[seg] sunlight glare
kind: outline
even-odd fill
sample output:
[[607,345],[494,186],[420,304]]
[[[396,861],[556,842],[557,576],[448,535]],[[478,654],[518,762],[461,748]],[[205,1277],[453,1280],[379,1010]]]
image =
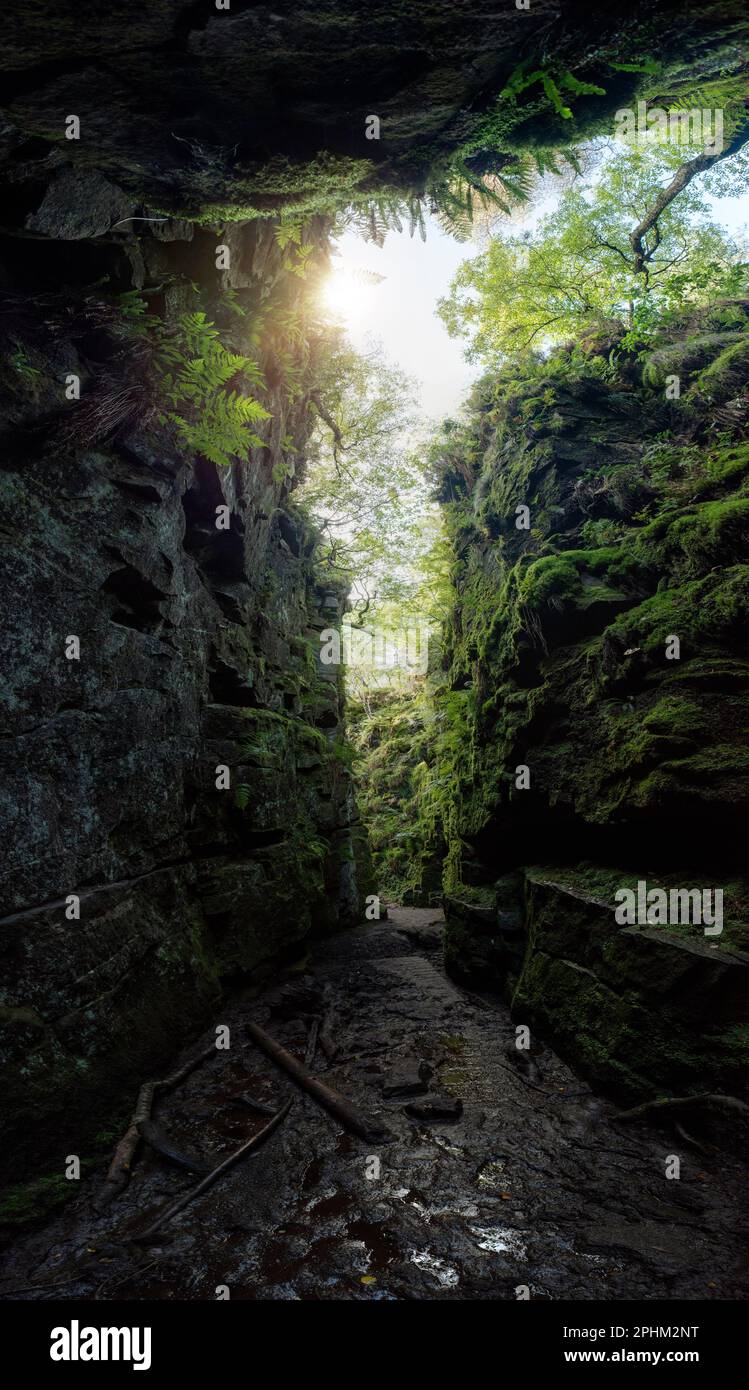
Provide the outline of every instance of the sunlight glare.
[[375,286],[367,281],[359,270],[355,267],[339,264],[330,273],[322,286],[322,298],[326,308],[346,325],[352,326],[361,322],[372,306],[372,292]]

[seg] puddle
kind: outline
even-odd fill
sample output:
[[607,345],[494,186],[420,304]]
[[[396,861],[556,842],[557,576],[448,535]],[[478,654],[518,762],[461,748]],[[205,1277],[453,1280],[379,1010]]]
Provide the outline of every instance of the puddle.
[[304,1210],[316,1221],[341,1215],[352,1205],[354,1200],[350,1193],[343,1191],[335,1192],[329,1191],[312,1199],[305,1204]]
[[349,1237],[363,1244],[366,1254],[368,1268],[372,1271],[384,1271],[399,1254],[398,1246],[385,1229],[384,1225],[361,1220],[349,1223],[346,1229]]
[[519,1259],[526,1259],[526,1246],[517,1232],[511,1229],[495,1227],[476,1227],[469,1227],[471,1235],[475,1237],[478,1248],[493,1253],[510,1253]]
[[420,1251],[413,1251],[409,1257],[411,1262],[421,1269],[431,1274],[442,1287],[455,1287],[459,1282],[459,1276],[457,1271],[440,1258],[431,1254],[427,1249]]

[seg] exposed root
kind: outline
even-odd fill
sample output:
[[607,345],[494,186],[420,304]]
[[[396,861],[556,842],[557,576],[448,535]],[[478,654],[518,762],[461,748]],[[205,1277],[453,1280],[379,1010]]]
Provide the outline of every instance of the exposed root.
[[625,1111],[619,1112],[611,1117],[615,1120],[628,1122],[663,1114],[669,1116],[674,1112],[687,1110],[692,1111],[707,1108],[720,1111],[729,1118],[749,1120],[749,1105],[735,1097],[713,1093],[701,1093],[696,1095],[684,1097],[673,1097],[646,1102]]
[[215,1044],[211,1043],[208,1047],[169,1076],[161,1080],[145,1082],[141,1088],[131,1121],[118,1145],[107,1173],[104,1185],[96,1199],[96,1207],[101,1209],[122,1192],[127,1184],[135,1155],[141,1135],[141,1126],[150,1123],[154,1099],[156,1095],[174,1088],[207,1059],[216,1054]]

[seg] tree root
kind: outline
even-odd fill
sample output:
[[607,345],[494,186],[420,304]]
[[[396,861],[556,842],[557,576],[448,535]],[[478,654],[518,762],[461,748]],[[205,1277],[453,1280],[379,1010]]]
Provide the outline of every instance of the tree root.
[[646,1102],[625,1111],[619,1112],[612,1116],[612,1120],[627,1122],[665,1113],[670,1119],[676,1110],[693,1110],[707,1106],[721,1111],[728,1117],[736,1119],[742,1118],[749,1119],[749,1105],[735,1097],[713,1093],[701,1093],[696,1095],[683,1097],[674,1097]]
[[145,1082],[141,1087],[131,1121],[116,1149],[101,1190],[97,1196],[96,1205],[100,1210],[122,1192],[128,1183],[134,1157],[141,1135],[140,1126],[150,1122],[155,1095],[175,1088],[195,1069],[216,1052],[215,1043],[211,1043],[208,1047],[169,1076],[161,1080]]

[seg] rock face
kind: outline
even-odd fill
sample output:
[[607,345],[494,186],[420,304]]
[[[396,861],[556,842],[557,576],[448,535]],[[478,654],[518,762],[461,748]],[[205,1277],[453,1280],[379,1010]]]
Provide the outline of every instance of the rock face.
[[580,890],[575,874],[558,884],[547,871],[530,870],[527,876],[527,944],[523,967],[512,999],[515,1017],[544,1032],[550,1029],[566,1055],[575,1057],[575,1065],[627,1099],[648,1095],[654,1084],[680,1095],[695,1091],[741,1093],[746,1084],[747,983],[749,958],[746,953],[718,947],[676,925],[669,930],[616,924],[610,901],[592,900]]
[[[538,0],[522,15],[504,0],[439,0],[426,11],[391,0],[372,6],[361,0],[273,0],[266,4],[237,0],[225,9],[188,0],[158,0],[137,13],[127,0],[115,0],[104,12],[64,0],[51,15],[39,4],[19,6],[6,26],[3,63],[8,146],[24,159],[37,159],[43,142],[88,168],[94,156],[97,167],[160,207],[200,210],[208,204],[263,208],[292,193],[312,200],[336,184],[350,191],[363,185],[382,162],[397,163],[403,182],[421,178],[427,165],[473,133],[476,112],[486,108],[537,37],[540,46],[558,10],[552,0]],[[555,46],[578,62],[585,7],[572,6]],[[67,139],[65,122],[71,112],[80,121],[80,139]],[[381,123],[376,138],[367,138],[366,118],[374,113]],[[669,41],[668,21],[659,26],[662,42]],[[609,21],[600,15],[601,39]]]
[[[74,234],[67,207],[89,215],[75,195],[45,197],[34,241],[19,237],[13,256],[14,293],[5,299],[13,348],[4,365],[11,388],[3,424],[2,513],[3,662],[2,823],[2,1047],[5,1126],[2,1145],[4,1176],[18,1182],[39,1162],[68,1151],[85,1155],[113,1108],[123,1109],[143,1076],[160,1073],[177,1046],[217,1007],[223,980],[255,977],[308,936],[357,919],[364,886],[357,873],[366,860],[349,774],[340,757],[342,697],[339,669],[319,664],[320,632],[339,621],[347,587],[315,571],[316,536],[290,496],[303,467],[304,445],[313,423],[301,366],[292,386],[277,362],[294,347],[280,338],[264,338],[257,350],[266,383],[261,395],[270,418],[257,424],[265,440],[245,460],[223,468],[179,446],[150,403],[139,337],[123,333],[123,305],[111,293],[155,285],[149,304],[174,324],[195,298],[185,271],[195,267],[212,317],[236,320],[236,305],[250,320],[272,293],[300,312],[306,286],[288,270],[270,223],[231,228],[231,271],[213,269],[215,234],[178,223],[112,237],[66,260],[67,284],[59,289],[60,244],[40,233]],[[315,257],[326,260],[326,228],[321,222],[307,231]],[[81,379],[81,401],[66,401],[65,386],[71,372]],[[108,286],[92,286],[92,271],[108,273]]]
[[[236,0],[219,10],[211,0],[155,0],[138,10],[127,0],[114,0],[104,8],[60,0],[53,8],[34,2],[16,4],[5,22],[2,58],[4,126],[0,149],[18,208],[45,224],[52,206],[39,213],[36,198],[51,174],[70,161],[88,177],[94,169],[145,205],[137,209],[193,215],[244,208],[246,216],[293,203],[302,213],[339,206],[362,193],[380,191],[382,184],[417,192],[439,185],[457,149],[472,176],[510,163],[515,150],[530,143],[552,148],[570,143],[571,121],[534,85],[523,101],[496,99],[522,63],[558,78],[573,72],[604,94],[575,99],[575,116],[586,122],[630,104],[638,81],[631,61],[657,51],[668,77],[682,79],[685,44],[700,55],[700,82],[714,72],[730,72],[741,57],[740,0],[698,4],[695,0],[641,0],[597,12],[593,42],[589,6],[578,0],[536,0],[523,10],[505,0],[434,0],[428,6],[369,0]],[[107,200],[97,195],[95,209],[102,211]]]
[[[448,846],[446,958],[455,975],[504,990],[519,1022],[531,1024],[599,1082],[631,1097],[666,1090],[739,1089],[747,1047],[747,939],[743,820],[749,804],[749,669],[746,640],[749,447],[746,432],[749,303],[737,302],[707,311],[669,332],[642,367],[624,355],[613,373],[606,348],[594,344],[477,387],[470,422],[445,435],[439,482],[456,553],[456,600],[446,647],[447,688],[437,700],[444,729],[430,756],[430,784],[444,788],[440,819]],[[638,882],[652,889],[723,891],[723,930],[705,933],[706,919],[614,918],[620,889],[636,893]],[[662,383],[679,375],[682,396],[669,401]],[[515,525],[520,503],[530,508],[530,527]]]

